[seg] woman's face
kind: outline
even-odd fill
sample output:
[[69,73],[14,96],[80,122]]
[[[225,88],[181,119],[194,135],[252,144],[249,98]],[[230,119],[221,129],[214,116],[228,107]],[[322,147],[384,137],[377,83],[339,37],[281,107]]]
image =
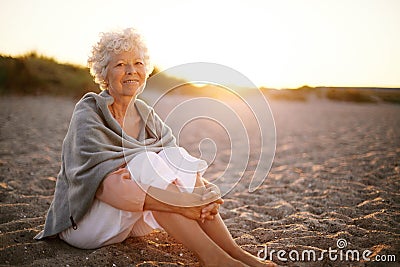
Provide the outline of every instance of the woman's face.
[[146,69],[144,64],[144,60],[141,54],[134,50],[135,51],[131,51],[123,52],[118,54],[112,53],[111,55],[111,59],[107,66],[107,73],[106,80],[108,83],[108,89],[110,93],[113,97],[117,99],[126,98],[131,98],[137,95],[137,93],[141,91],[141,87],[144,86],[146,79]]

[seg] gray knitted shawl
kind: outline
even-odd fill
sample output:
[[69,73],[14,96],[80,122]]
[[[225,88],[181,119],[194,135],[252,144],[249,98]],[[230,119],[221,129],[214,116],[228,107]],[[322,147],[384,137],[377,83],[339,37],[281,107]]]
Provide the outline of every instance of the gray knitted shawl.
[[176,141],[170,128],[164,124],[152,108],[142,101],[137,99],[135,105],[145,123],[146,139],[139,141],[125,134],[118,123],[111,114],[108,108],[114,101],[113,97],[106,90],[99,94],[88,93],[76,104],[67,133],[62,146],[61,168],[57,178],[56,186],[53,200],[47,214],[44,230],[34,238],[39,239],[54,235],[72,226],[79,227],[76,223],[82,218],[92,205],[98,186],[107,175],[112,172],[144,150],[158,152],[164,147],[176,146]]

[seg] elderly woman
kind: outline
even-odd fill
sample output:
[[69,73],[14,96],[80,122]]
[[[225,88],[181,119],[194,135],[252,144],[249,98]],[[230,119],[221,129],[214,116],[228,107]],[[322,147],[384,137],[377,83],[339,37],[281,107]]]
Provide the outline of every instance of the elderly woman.
[[[91,249],[120,242],[131,236],[143,236],[155,229],[163,229],[196,254],[203,266],[258,266],[273,265],[273,263],[261,262],[255,257],[241,249],[234,241],[218,213],[218,206],[223,203],[216,187],[201,177],[205,170],[206,163],[189,155],[184,149],[177,146],[171,131],[147,104],[135,97],[142,92],[152,68],[146,47],[139,34],[133,29],[126,29],[122,31],[103,33],[99,42],[93,47],[91,56],[88,61],[91,73],[103,91],[99,94],[88,93],[76,104],[67,134],[64,140],[62,150],[62,165],[57,180],[54,198],[47,215],[44,230],[36,236],[36,240],[57,235],[67,243],[78,248]],[[190,171],[183,170],[181,162],[185,162]]]

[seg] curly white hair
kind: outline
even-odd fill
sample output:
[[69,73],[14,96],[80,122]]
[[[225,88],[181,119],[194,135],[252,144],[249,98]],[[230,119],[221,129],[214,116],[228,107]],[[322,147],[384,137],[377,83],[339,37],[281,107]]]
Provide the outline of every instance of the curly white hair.
[[100,33],[100,39],[92,48],[91,54],[88,59],[88,67],[90,68],[90,72],[93,77],[95,82],[101,86],[99,87],[103,90],[107,89],[107,83],[105,80],[107,73],[107,66],[111,58],[110,53],[120,53],[124,51],[131,51],[136,50],[142,53],[147,77],[150,75],[154,68],[150,60],[147,47],[141,35],[133,28],[126,28],[126,29]]

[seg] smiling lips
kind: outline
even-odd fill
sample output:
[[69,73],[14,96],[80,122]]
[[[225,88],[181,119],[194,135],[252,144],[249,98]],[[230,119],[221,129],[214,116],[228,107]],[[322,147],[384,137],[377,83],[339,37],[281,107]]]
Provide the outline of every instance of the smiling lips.
[[131,79],[123,81],[124,84],[130,84],[139,83],[139,80],[137,79]]

